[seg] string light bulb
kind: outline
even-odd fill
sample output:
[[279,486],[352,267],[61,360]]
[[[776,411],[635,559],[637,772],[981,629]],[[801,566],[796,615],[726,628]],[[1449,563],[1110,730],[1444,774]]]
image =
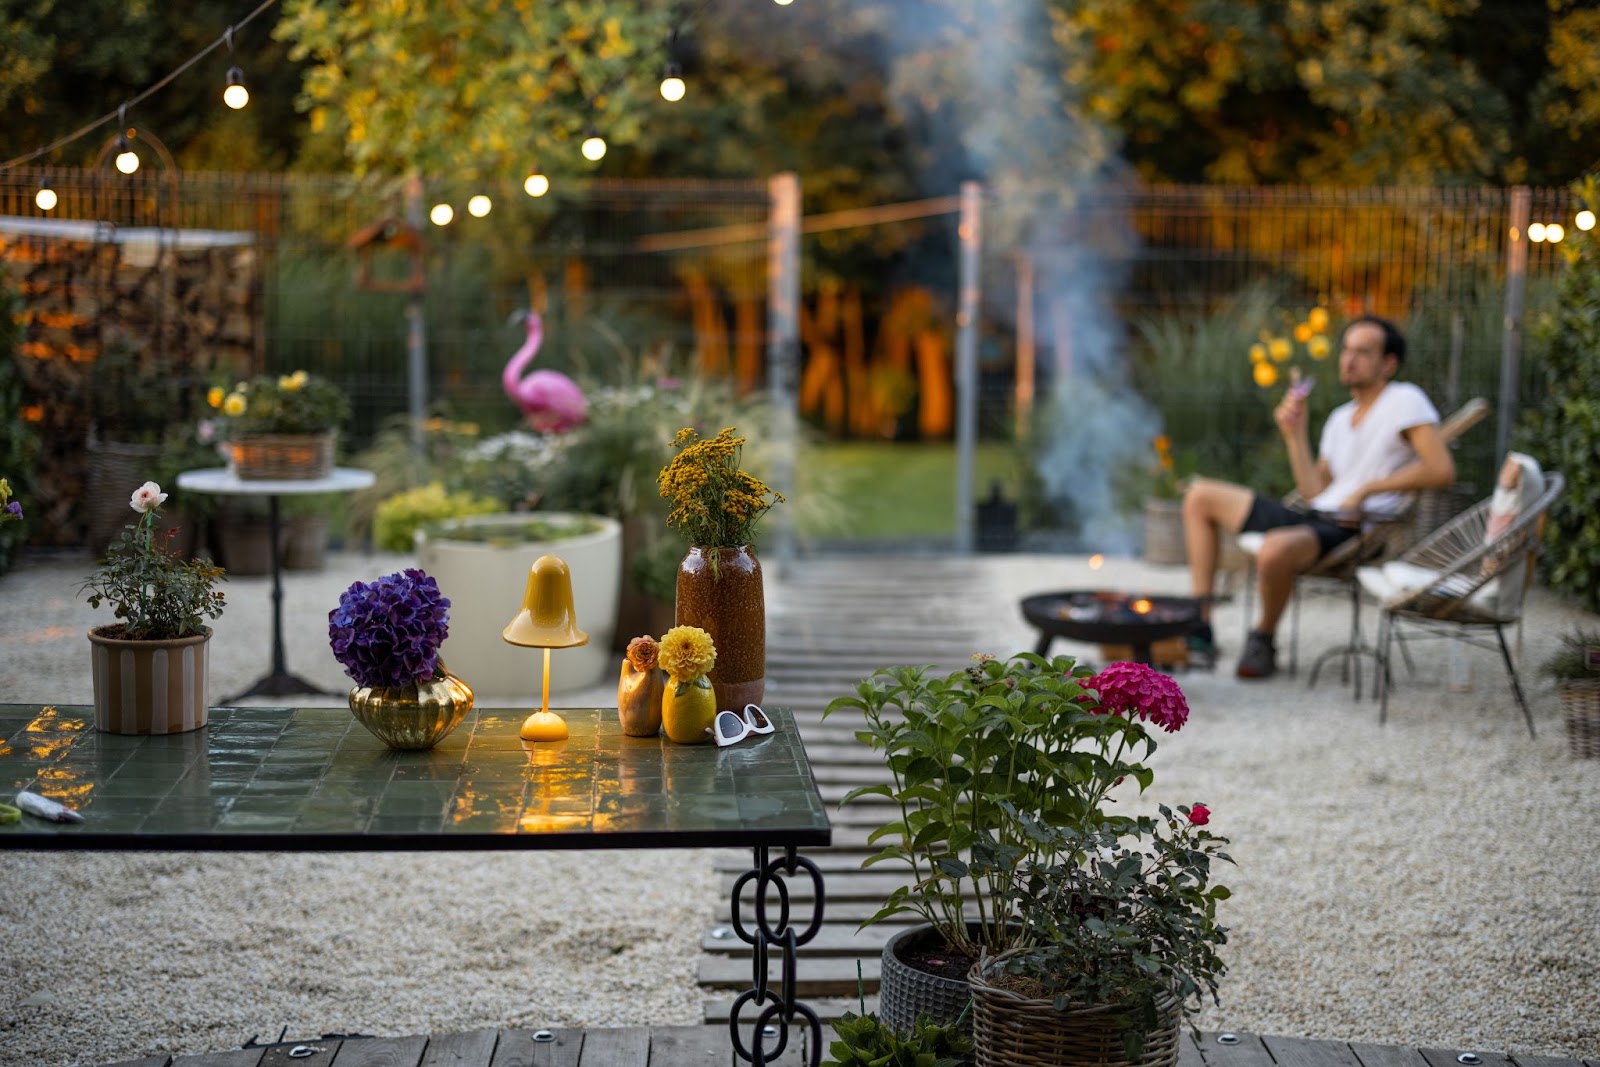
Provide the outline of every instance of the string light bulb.
[[114,163],[117,170],[126,175],[131,175],[139,169],[140,162],[138,156],[132,149],[127,136],[125,132],[119,133],[116,145],[116,154]]
[[1565,235],[1564,227],[1558,223],[1548,223],[1545,227],[1545,240],[1550,243],[1559,243],[1564,239]]
[[467,202],[467,212],[474,217],[481,218],[489,214],[492,208],[492,201],[487,195],[480,194],[472,196]]
[[1543,223],[1533,222],[1528,225],[1527,230],[1528,239],[1532,242],[1537,243],[1542,243],[1546,238],[1546,228]]
[[450,204],[444,203],[438,203],[431,208],[429,218],[434,225],[442,227],[450,224],[454,218],[454,211]]
[[[223,93],[224,103],[230,108],[237,110],[244,108],[249,103],[249,92],[245,86],[242,70],[236,65],[230,65],[226,75],[226,87]],[[234,49],[232,35],[234,27],[230,26],[225,32],[225,39],[231,59]]]
[[1594,211],[1585,209],[1578,212],[1575,218],[1575,224],[1578,229],[1582,231],[1589,231],[1595,228],[1596,222],[1596,215]]
[[551,183],[548,177],[535,168],[526,178],[523,184],[524,191],[528,196],[537,198],[545,195],[549,192]]
[[40,210],[48,212],[54,209],[58,203],[58,196],[52,188],[48,179],[41,179],[40,187],[36,193],[35,198],[36,205]]
[[686,84],[682,78],[679,66],[675,63],[669,63],[666,68],[663,79],[660,84],[660,93],[663,99],[669,102],[677,102],[683,99],[686,93]]
[[787,6],[793,2],[793,0],[774,0],[774,2],[780,6]]
[[607,145],[604,139],[596,132],[594,128],[590,127],[581,146],[581,153],[588,161],[597,162],[605,156],[607,149]]

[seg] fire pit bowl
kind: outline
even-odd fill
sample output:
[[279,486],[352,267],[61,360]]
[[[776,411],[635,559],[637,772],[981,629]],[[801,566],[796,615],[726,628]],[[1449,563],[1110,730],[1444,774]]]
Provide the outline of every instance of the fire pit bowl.
[[1134,662],[1150,664],[1152,643],[1186,634],[1200,616],[1200,601],[1194,597],[1133,594],[1110,591],[1084,590],[1038,594],[1024,598],[1021,603],[1023,615],[1041,633],[1034,651],[1043,657],[1056,637],[1102,645],[1127,645],[1132,649]]

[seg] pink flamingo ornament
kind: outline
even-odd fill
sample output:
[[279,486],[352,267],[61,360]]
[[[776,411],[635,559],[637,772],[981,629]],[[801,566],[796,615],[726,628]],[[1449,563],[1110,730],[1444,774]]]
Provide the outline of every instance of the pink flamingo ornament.
[[527,339],[509,360],[502,374],[502,384],[507,395],[519,406],[532,429],[542,433],[561,432],[574,428],[583,422],[586,414],[586,400],[581,390],[571,378],[559,372],[550,370],[535,370],[521,378],[522,372],[536,357],[543,338],[542,318],[539,314],[530,311],[517,314],[526,321]]

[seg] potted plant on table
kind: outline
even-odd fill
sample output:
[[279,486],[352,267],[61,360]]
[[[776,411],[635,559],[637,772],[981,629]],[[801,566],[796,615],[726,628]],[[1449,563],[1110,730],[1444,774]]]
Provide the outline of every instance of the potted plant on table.
[[451,601],[443,596],[434,578],[419,569],[412,568],[380,577],[371,583],[356,581],[341,595],[338,606],[329,613],[329,637],[333,654],[356,684],[349,692],[350,710],[361,724],[391,748],[406,750],[430,749],[458,726],[474,703],[473,689],[447,669],[438,652],[449,631]]
[[853,711],[864,719],[857,737],[885,757],[889,780],[853,789],[843,803],[873,803],[887,808],[885,821],[869,838],[881,848],[862,865],[902,863],[908,876],[866,924],[909,913],[923,921],[890,937],[883,950],[879,1008],[884,1023],[905,1030],[924,1012],[940,1023],[956,1019],[968,1008],[970,968],[981,959],[1036,944],[1039,929],[1026,926],[1015,890],[1033,865],[1070,861],[1078,848],[1044,832],[1057,829],[1122,836],[1140,833],[1140,820],[1110,811],[1114,789],[1124,781],[1142,791],[1154,776],[1142,762],[1156,748],[1150,726],[1177,731],[1189,717],[1184,695],[1170,678],[1139,664],[1113,664],[1096,676],[1070,658],[1021,653],[1003,661],[980,653],[971,665],[940,677],[925,667],[884,667],[858,685],[856,694],[831,701],[824,716]]
[[337,431],[349,414],[349,403],[343,392],[326,379],[299,370],[287,375],[260,375],[229,390],[214,386],[207,395],[208,403],[223,414],[223,428],[236,476],[246,480],[312,480],[325,477],[332,471]]
[[761,569],[752,544],[755,526],[762,514],[785,498],[740,467],[741,450],[746,441],[731,426],[704,440],[694,429],[685,426],[673,439],[678,452],[657,477],[660,495],[670,503],[666,524],[680,531],[690,546],[680,565],[676,584],[675,623],[705,629],[718,650],[717,664],[709,676],[719,709],[737,709],[763,700],[765,677],[765,608]]
[[158,532],[160,506],[167,496],[153,480],[134,490],[129,505],[140,517],[112,542],[98,570],[82,584],[92,608],[110,602],[120,622],[96,627],[87,633],[92,647],[96,725],[101,730],[124,734],[175,733],[206,726],[209,705],[207,645],[213,633],[203,620],[221,616],[225,595],[213,587],[225,574],[208,559],[187,559],[169,547],[172,531]]

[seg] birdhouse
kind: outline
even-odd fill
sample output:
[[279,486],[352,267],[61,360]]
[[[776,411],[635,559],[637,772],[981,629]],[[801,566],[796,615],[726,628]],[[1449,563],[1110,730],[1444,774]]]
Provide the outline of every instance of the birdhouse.
[[[403,220],[390,215],[359,230],[346,241],[346,246],[356,250],[359,258],[355,284],[360,291],[420,293],[425,289],[425,274],[423,260],[425,245],[421,232]],[[374,257],[379,251],[401,253],[409,260],[409,274],[401,278],[379,275],[374,269]]]

